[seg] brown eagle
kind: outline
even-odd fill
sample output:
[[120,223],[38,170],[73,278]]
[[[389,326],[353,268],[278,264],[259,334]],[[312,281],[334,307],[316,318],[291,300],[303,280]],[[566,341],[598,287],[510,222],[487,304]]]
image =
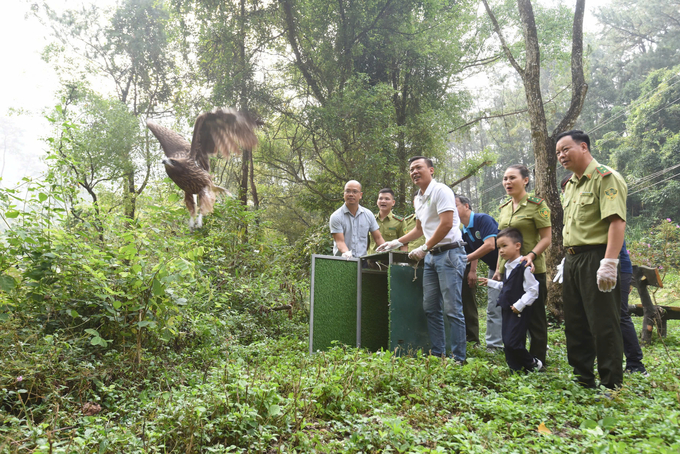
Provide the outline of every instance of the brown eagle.
[[[195,122],[192,142],[190,143],[174,131],[147,120],[147,126],[159,141],[166,157],[162,160],[167,174],[185,193],[184,200],[190,216],[189,229],[202,228],[202,217],[212,212],[217,193],[225,193],[225,189],[214,184],[211,178],[209,156],[218,152],[227,157],[232,153],[240,153],[240,147],[252,149],[257,145],[258,139],[255,133],[255,128],[263,124],[244,112],[231,109],[222,109],[218,108],[198,116]],[[197,194],[199,211],[197,216],[193,194]]]

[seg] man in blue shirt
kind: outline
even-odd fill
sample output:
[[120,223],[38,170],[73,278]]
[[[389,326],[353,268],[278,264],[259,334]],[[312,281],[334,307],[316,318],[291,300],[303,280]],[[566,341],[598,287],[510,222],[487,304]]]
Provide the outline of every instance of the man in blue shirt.
[[[475,297],[477,282],[477,266],[480,259],[489,267],[488,278],[492,278],[496,269],[498,258],[498,253],[496,247],[496,237],[498,233],[498,224],[490,215],[483,213],[476,213],[471,210],[470,200],[464,196],[456,195],[456,205],[460,218],[468,261],[462,287],[462,297],[464,313],[466,324],[466,340],[476,345],[480,344],[479,337],[479,329],[478,314]],[[502,309],[497,306],[498,290],[488,286],[486,344],[487,350],[491,352],[503,348],[502,335]]]
[[363,195],[361,184],[355,180],[351,180],[346,183],[343,195],[345,203],[331,215],[329,223],[331,233],[334,241],[333,254],[349,259],[353,257],[358,258],[366,254],[368,246],[368,236],[370,232],[376,244],[381,246],[384,242],[374,215],[371,211],[359,204]]

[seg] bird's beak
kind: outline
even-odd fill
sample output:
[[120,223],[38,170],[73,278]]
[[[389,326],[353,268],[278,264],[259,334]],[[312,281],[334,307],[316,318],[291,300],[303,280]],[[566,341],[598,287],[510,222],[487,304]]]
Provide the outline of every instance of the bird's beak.
[[168,159],[163,157],[162,162],[165,166],[169,166],[171,167],[173,166],[172,162]]

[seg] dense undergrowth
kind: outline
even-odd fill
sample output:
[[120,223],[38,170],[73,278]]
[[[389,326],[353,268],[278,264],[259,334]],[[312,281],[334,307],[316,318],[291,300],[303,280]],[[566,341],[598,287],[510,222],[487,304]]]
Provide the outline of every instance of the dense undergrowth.
[[[680,452],[680,360],[680,326],[670,321],[668,337],[644,348],[645,362],[652,376],[627,375],[623,388],[607,399],[598,391],[584,390],[571,381],[561,326],[551,327],[548,372],[512,376],[500,355],[470,349],[468,365],[462,366],[430,357],[398,358],[388,352],[372,353],[339,345],[327,352],[307,355],[309,253],[326,251],[330,243],[323,227],[309,232],[300,243],[290,246],[235,201],[221,204],[202,230],[190,234],[182,208],[149,203],[134,224],[110,215],[96,225],[62,222],[55,226],[38,210],[11,218],[16,220],[5,233],[0,258],[0,453],[274,452]],[[35,192],[36,207],[50,198]]]
[[[186,329],[191,341],[147,352],[139,364],[118,349],[94,352],[74,339],[37,335],[34,329],[7,324],[3,325],[3,349],[2,396],[4,405],[0,433],[1,452],[570,452],[679,452],[680,424],[678,367],[665,352],[667,347],[677,363],[678,328],[672,325],[664,346],[659,340],[645,350],[645,362],[652,376],[626,375],[624,387],[610,400],[572,383],[565,358],[564,337],[559,329],[551,331],[550,365],[546,373],[511,375],[500,356],[473,349],[469,363],[462,367],[432,357],[398,358],[388,352],[372,353],[338,346],[329,352],[308,356],[304,325],[279,312],[269,322],[288,332],[285,336],[267,336],[246,344],[237,340],[238,327],[220,317],[199,317]],[[88,403],[100,405],[102,411],[86,417]]]

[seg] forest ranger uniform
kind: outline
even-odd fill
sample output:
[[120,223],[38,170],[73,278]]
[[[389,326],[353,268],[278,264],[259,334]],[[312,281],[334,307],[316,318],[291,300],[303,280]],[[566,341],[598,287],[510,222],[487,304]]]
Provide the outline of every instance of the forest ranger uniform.
[[[499,231],[509,227],[517,228],[523,236],[523,243],[520,253],[524,256],[530,253],[540,241],[539,229],[551,226],[551,211],[544,199],[527,195],[519,201],[517,208],[513,210],[512,198],[501,205],[498,221]],[[537,358],[546,366],[547,342],[547,321],[545,307],[545,302],[547,294],[545,257],[541,254],[534,258],[534,276],[539,283],[539,297],[532,305],[532,314],[528,329],[531,336],[531,342],[529,351],[532,356]],[[505,272],[505,261],[501,258],[499,264],[499,271],[502,277]]]
[[564,268],[563,295],[568,360],[579,382],[586,387],[595,387],[593,367],[596,356],[601,384],[609,388],[621,386],[623,378],[622,362],[623,346],[620,325],[620,276],[612,292],[599,291],[596,275],[606,251],[610,223],[607,218],[612,215],[617,215],[625,221],[626,213],[627,185],[619,173],[593,159],[587,167],[580,179],[574,174],[566,185],[563,204],[564,210],[564,225],[563,234],[566,256]]
[[[405,234],[404,229],[404,218],[395,214],[391,211],[382,221],[379,213],[375,214],[375,218],[379,226],[379,230],[385,242],[391,241],[399,238]],[[373,237],[369,233],[369,246],[367,254],[375,254],[377,246]]]
[[[416,218],[414,213],[404,218],[403,231],[405,235],[415,228],[416,224]],[[423,245],[426,240],[424,236],[423,236],[414,241],[408,243],[408,252],[410,253],[415,249]]]

